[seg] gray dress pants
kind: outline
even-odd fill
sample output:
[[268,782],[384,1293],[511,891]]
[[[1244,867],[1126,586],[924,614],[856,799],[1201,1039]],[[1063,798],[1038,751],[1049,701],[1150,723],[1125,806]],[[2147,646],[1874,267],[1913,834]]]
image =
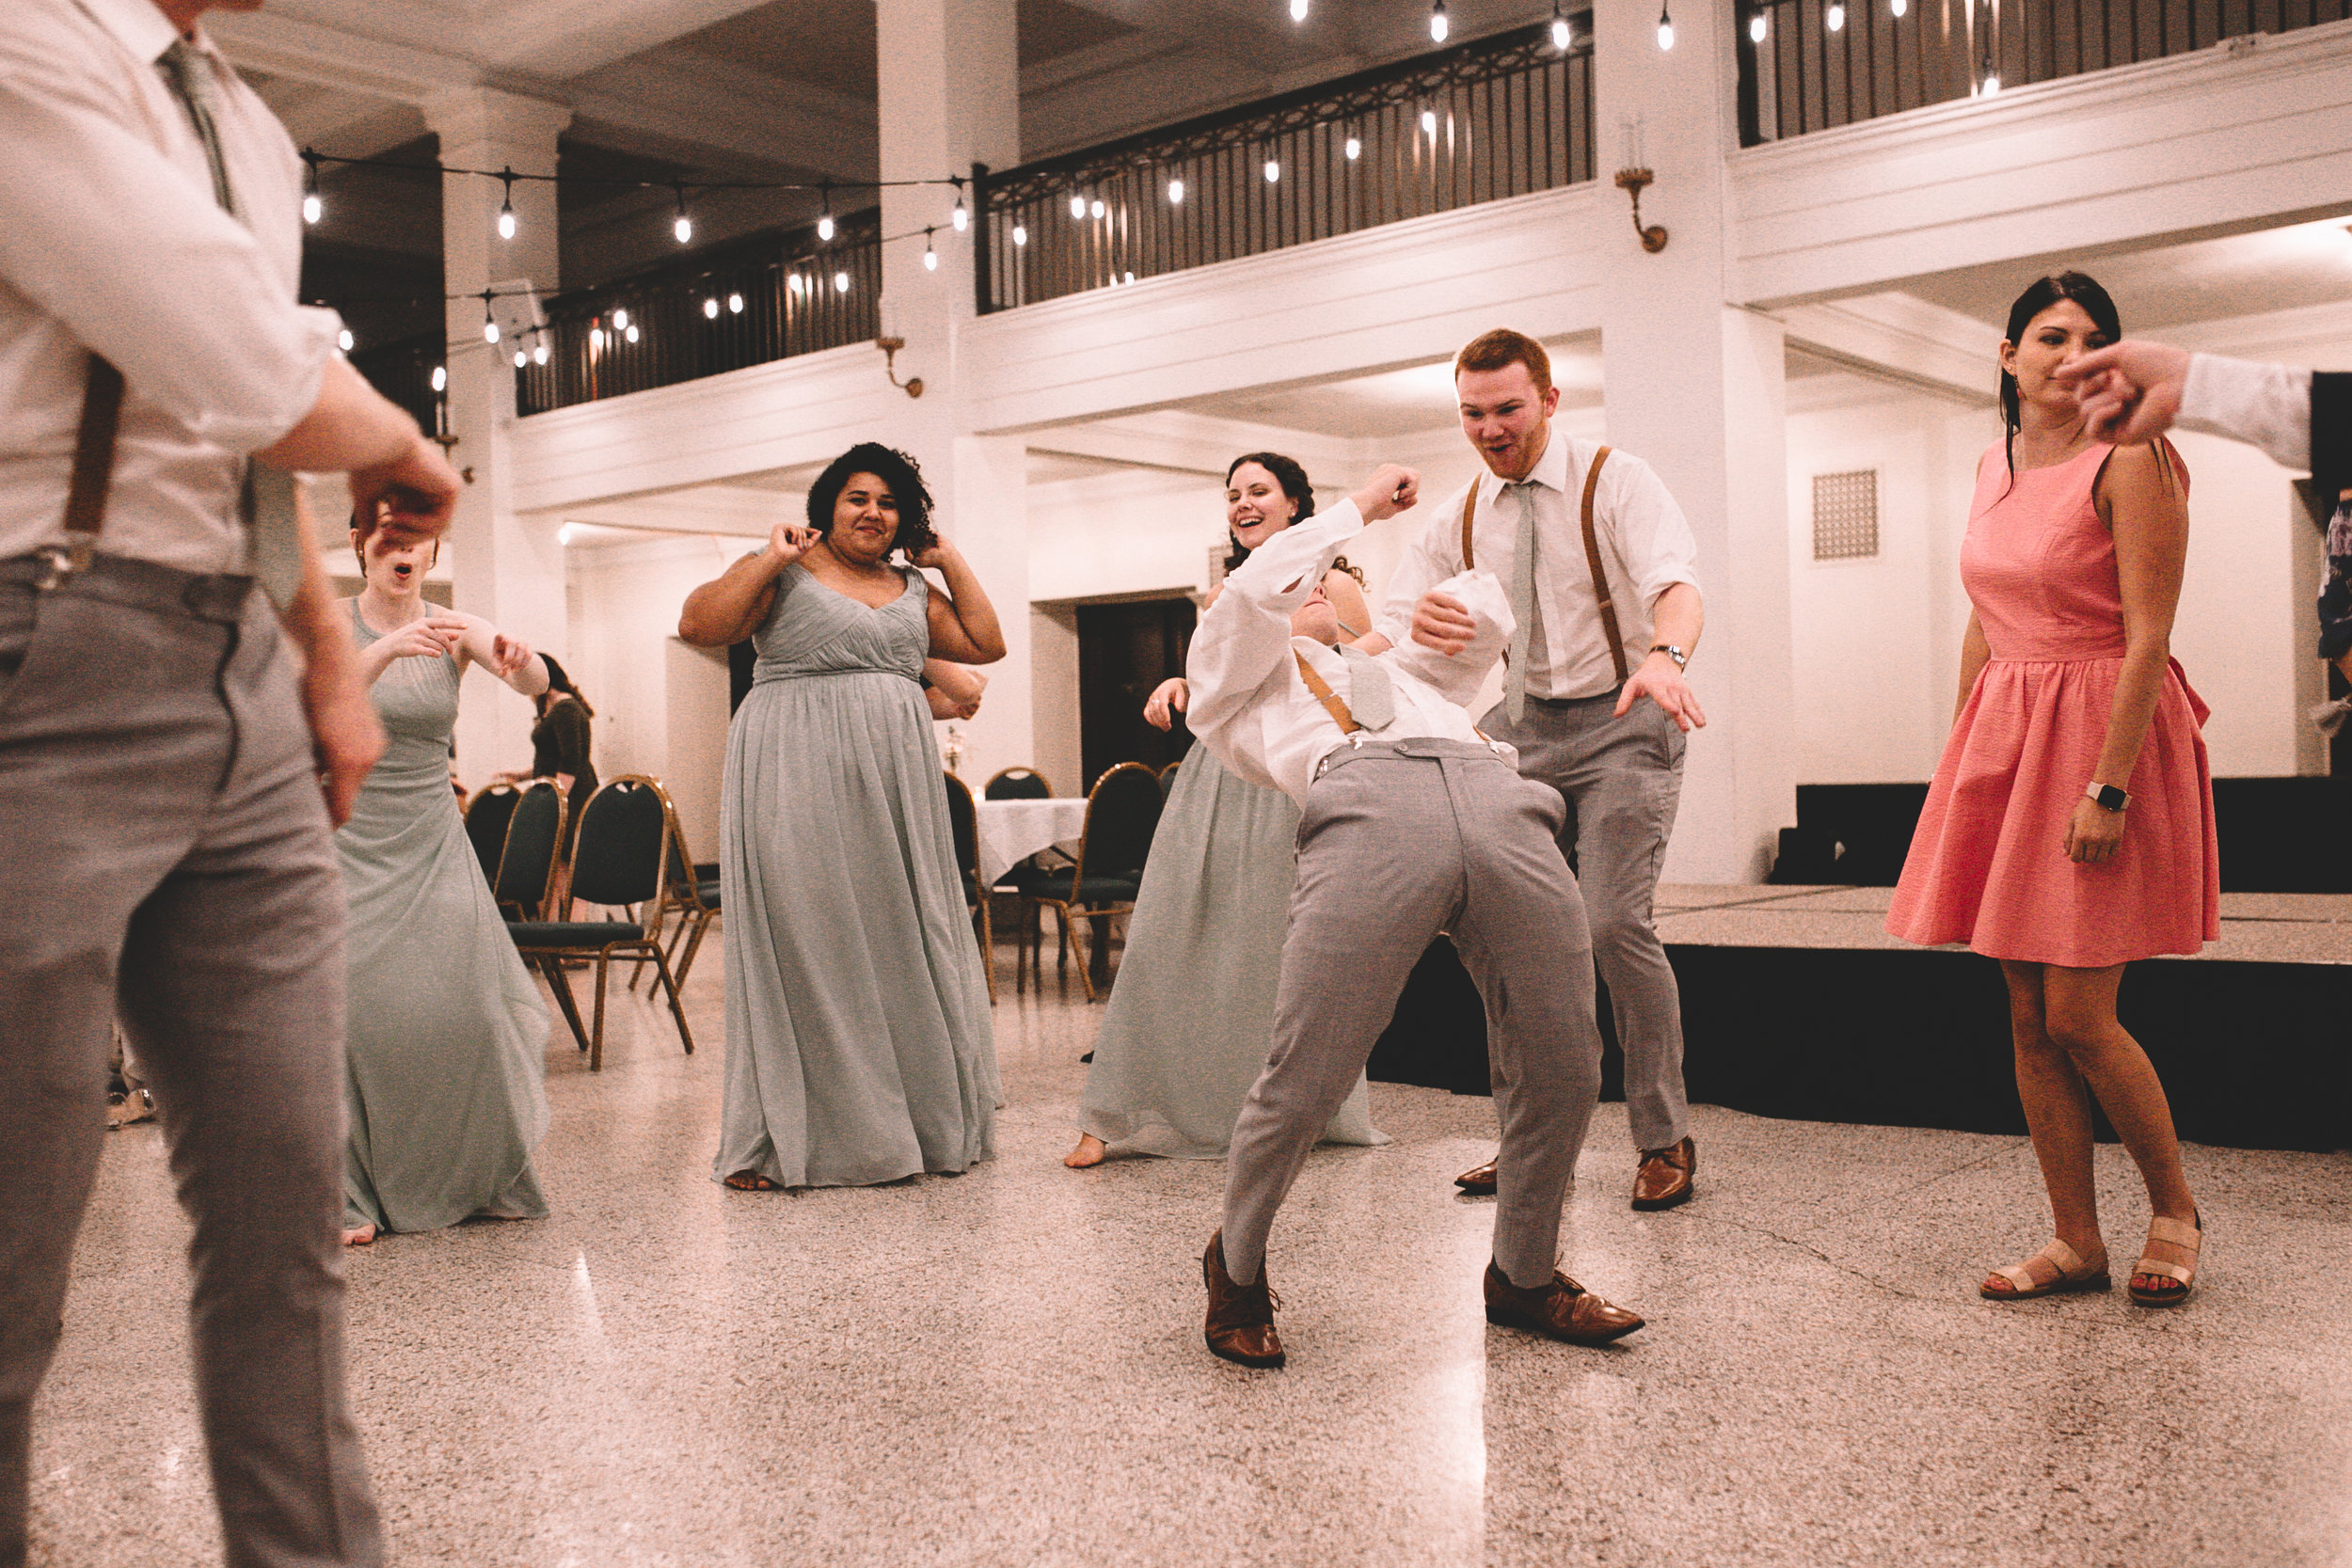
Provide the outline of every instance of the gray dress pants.
[[105,556],[57,592],[36,593],[31,560],[0,562],[0,791],[8,832],[0,862],[0,1566],[24,1562],[30,1408],[59,1336],[72,1245],[100,1163],[110,1017],[117,1010],[158,1096],[178,1197],[193,1218],[191,1333],[204,1431],[230,1568],[379,1563],[377,1518],[342,1383],[343,899],[289,648],[267,601],[243,578],[205,578]]
[[1687,740],[1675,721],[1647,698],[1638,699],[1623,718],[1613,717],[1616,691],[1584,700],[1528,699],[1521,720],[1514,725],[1500,705],[1480,721],[1483,732],[1518,749],[1520,774],[1559,790],[1570,808],[1559,849],[1571,857],[1589,918],[1595,963],[1609,990],[1625,1068],[1625,1090],[1632,1138],[1637,1150],[1661,1149],[1679,1143],[1688,1130],[1688,1103],[1682,1070],[1683,1044],[1677,982],[1653,925],[1653,897],[1677,808]]
[[1283,950],[1271,1054],[1241,1110],[1230,1149],[1222,1245],[1228,1273],[1242,1284],[1259,1278],[1271,1223],[1317,1139],[1355,1084],[1416,961],[1440,930],[1449,931],[1486,1006],[1495,1106],[1502,1128],[1493,1259],[1513,1283],[1533,1289],[1549,1281],[1556,1264],[1563,1201],[1597,1094],[1600,1050],[1588,941],[1577,885],[1554,845],[1564,811],[1558,793],[1521,778],[1493,752],[1476,743],[1427,738],[1342,749],[1327,758],[1306,801],[1298,832],[1297,878]]

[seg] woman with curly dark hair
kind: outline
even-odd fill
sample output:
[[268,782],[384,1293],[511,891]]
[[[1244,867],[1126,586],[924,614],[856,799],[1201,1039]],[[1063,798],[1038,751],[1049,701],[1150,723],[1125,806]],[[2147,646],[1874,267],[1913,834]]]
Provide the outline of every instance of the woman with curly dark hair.
[[[926,657],[984,665],[1006,654],[994,611],[962,556],[930,528],[931,499],[912,458],[877,443],[861,443],[833,462],[809,490],[806,525],[778,524],[765,550],[749,555],[687,598],[678,635],[703,647],[754,639],[759,654],[753,684],[732,724],[722,800],[727,1052],[722,1139],[713,1177],[739,1190],[874,1184],[925,1172],[958,1172],[991,1154],[998,1083],[981,960],[971,939],[922,678]],[[943,594],[921,570],[942,573]]]

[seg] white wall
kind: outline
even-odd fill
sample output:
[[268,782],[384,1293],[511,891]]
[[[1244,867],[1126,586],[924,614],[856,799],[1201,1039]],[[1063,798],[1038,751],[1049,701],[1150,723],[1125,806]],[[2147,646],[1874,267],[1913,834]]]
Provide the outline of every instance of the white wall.
[[[1979,455],[2001,435],[1996,412],[1963,410],[1945,401],[1891,389],[1866,402],[1790,417],[1789,533],[1800,783],[1921,782],[1932,776],[1956,696],[1959,646],[1969,610],[1957,568]],[[2316,534],[2295,508],[2287,474],[2249,447],[2184,433],[2177,440],[2192,476],[2189,558],[2173,638],[2174,654],[2212,712],[2204,733],[2217,776],[2275,776],[2317,765],[2315,750],[2301,741],[2303,666],[2313,665],[2307,558]],[[1811,559],[1811,483],[1816,473],[1878,469],[1881,554],[1875,560],[1820,562]]]

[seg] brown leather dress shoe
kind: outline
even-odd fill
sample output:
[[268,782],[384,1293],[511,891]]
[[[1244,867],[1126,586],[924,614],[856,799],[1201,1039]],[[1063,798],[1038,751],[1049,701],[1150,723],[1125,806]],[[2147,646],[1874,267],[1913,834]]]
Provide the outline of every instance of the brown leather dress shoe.
[[1220,1230],[1213,1235],[1203,1255],[1202,1265],[1208,1298],[1204,1338],[1208,1348],[1219,1357],[1243,1366],[1263,1369],[1283,1367],[1287,1358],[1273,1321],[1274,1298],[1262,1274],[1259,1282],[1247,1287],[1236,1284],[1225,1271]]
[[1466,1196],[1493,1196],[1497,1190],[1497,1162],[1490,1161],[1454,1177],[1454,1183]]
[[1566,1342],[1595,1346],[1608,1343],[1645,1326],[1645,1319],[1629,1310],[1613,1305],[1557,1270],[1546,1286],[1532,1290],[1518,1289],[1490,1261],[1484,1277],[1485,1310],[1489,1323],[1536,1333]]
[[1637,1211],[1659,1211],[1683,1204],[1694,1195],[1692,1178],[1695,1167],[1695,1148],[1693,1139],[1687,1135],[1677,1144],[1667,1148],[1643,1151],[1633,1190],[1631,1208]]

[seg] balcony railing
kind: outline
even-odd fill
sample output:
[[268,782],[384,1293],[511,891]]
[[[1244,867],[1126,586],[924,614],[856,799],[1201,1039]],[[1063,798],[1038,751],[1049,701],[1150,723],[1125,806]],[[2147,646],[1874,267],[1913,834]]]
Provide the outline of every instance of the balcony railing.
[[1571,49],[1555,48],[1548,22],[1059,157],[975,176],[979,309],[1002,309],[1302,244],[1404,219],[1587,181],[1595,174],[1590,17],[1578,17]]
[[353,367],[383,396],[411,415],[424,431],[435,432],[443,428],[439,412],[444,391],[434,384],[435,372],[445,365],[445,344],[442,333],[432,332],[357,350],[349,356]]
[[870,211],[843,217],[833,242],[818,243],[812,230],[778,242],[733,247],[725,259],[706,258],[551,299],[544,306],[548,324],[541,333],[501,344],[501,352],[526,356],[517,375],[517,412],[528,415],[682,382],[875,338],[882,273],[879,213]]
[[2302,28],[2352,16],[2352,0],[1751,0],[1738,12],[1741,144],[1752,146],[1926,105],[2204,49],[2233,37]]

